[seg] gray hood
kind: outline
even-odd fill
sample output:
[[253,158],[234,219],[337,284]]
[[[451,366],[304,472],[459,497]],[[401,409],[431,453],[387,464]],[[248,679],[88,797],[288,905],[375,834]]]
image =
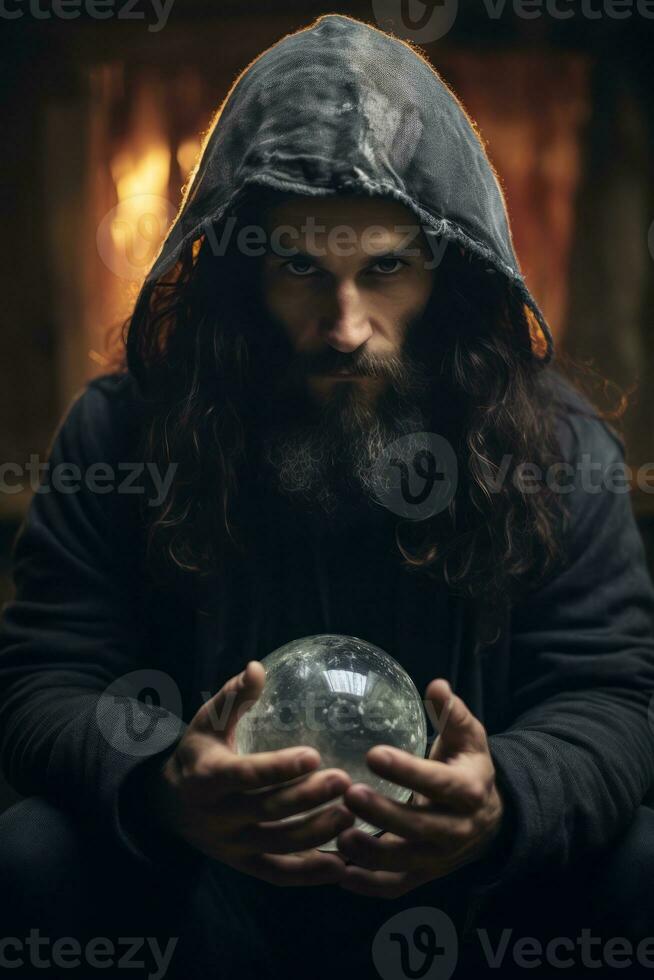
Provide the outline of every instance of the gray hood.
[[423,232],[453,240],[506,277],[518,291],[526,307],[534,355],[545,364],[552,357],[553,347],[549,326],[525,284],[515,255],[503,192],[477,132],[462,105],[425,58],[409,44],[353,17],[330,13],[318,18],[311,26],[286,36],[262,53],[240,74],[215,116],[177,216],[145,280],[138,302],[146,302],[158,279],[174,266],[184,245],[201,237],[209,223],[219,223],[250,188],[267,187],[284,192],[320,196],[353,193],[387,196],[409,207],[421,221]]

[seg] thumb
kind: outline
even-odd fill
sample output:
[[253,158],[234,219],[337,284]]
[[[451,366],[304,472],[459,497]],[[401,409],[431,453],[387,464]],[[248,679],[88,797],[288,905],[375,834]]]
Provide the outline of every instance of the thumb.
[[484,727],[461,698],[453,693],[448,682],[442,678],[430,682],[426,689],[426,706],[431,719],[438,731],[438,737],[434,740],[429,757],[441,760],[460,753],[485,751],[487,745]]
[[241,673],[230,678],[216,694],[202,705],[193,719],[194,726],[205,732],[214,734],[217,739],[232,747],[234,730],[238,721],[246,711],[250,709],[258,699],[264,686],[266,675],[265,667],[258,661],[253,660],[248,662]]

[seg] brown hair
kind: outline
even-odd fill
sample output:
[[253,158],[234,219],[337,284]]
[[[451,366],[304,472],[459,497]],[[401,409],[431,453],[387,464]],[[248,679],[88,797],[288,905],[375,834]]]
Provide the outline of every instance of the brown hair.
[[[433,424],[455,449],[459,466],[458,488],[446,510],[422,522],[398,521],[395,538],[406,565],[444,578],[453,591],[501,605],[546,578],[560,558],[561,522],[565,515],[555,494],[543,483],[537,493],[526,493],[512,477],[522,462],[534,463],[543,470],[560,456],[556,438],[552,380],[555,368],[541,366],[533,351],[533,324],[520,296],[499,273],[492,273],[457,247],[448,244],[437,274],[444,287],[437,289],[424,320],[426,341],[423,352],[433,381]],[[252,281],[252,266],[231,246],[218,262],[205,237],[184,249],[176,266],[163,280],[145,287],[117,342],[112,367],[129,370],[138,382],[150,409],[143,437],[143,459],[162,469],[174,461],[178,467],[170,494],[157,510],[148,512],[148,563],[162,574],[167,566],[200,575],[211,571],[226,543],[239,547],[238,509],[244,475],[250,463],[248,451],[249,407],[252,397],[252,345],[275,344],[262,325]],[[511,462],[499,491],[492,482],[507,454]]]

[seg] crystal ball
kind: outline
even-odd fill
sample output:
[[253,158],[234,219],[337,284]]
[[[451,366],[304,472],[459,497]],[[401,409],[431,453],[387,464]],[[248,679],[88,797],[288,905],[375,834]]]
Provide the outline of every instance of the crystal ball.
[[[399,802],[406,802],[412,794],[412,790],[377,776],[366,764],[365,757],[370,747],[380,744],[391,745],[421,758],[425,756],[427,741],[426,719],[421,697],[411,678],[398,662],[382,649],[357,637],[334,634],[320,634],[293,640],[261,659],[267,673],[261,696],[239,719],[235,728],[235,749],[240,755],[301,745],[315,748],[321,756],[320,769],[337,767],[347,772],[354,782],[365,783],[377,792]],[[381,829],[357,817],[354,826],[371,834],[381,833]],[[338,851],[336,837],[318,847],[324,851]],[[312,813],[343,801],[341,797],[311,809]],[[304,814],[294,814],[279,823],[302,819]]]

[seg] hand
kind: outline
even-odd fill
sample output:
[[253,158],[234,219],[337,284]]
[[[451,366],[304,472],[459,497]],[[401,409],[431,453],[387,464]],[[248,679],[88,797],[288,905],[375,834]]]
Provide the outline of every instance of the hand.
[[504,808],[495,780],[495,772],[484,727],[458,696],[453,695],[447,681],[441,679],[430,682],[425,695],[435,708],[440,733],[433,743],[428,759],[419,759],[407,752],[386,745],[373,746],[365,758],[371,770],[386,779],[414,791],[409,803],[401,804],[373,791],[363,783],[353,784],[345,794],[344,801],[353,813],[385,831],[380,837],[373,837],[357,829],[347,829],[338,836],[339,849],[350,861],[340,887],[362,894],[393,899],[431,880],[439,878],[483,856],[500,829]]
[[[314,748],[298,746],[275,751],[238,755],[234,750],[234,730],[239,717],[258,699],[265,682],[265,669],[259,661],[250,661],[242,674],[231,678],[194,716],[183,737],[162,768],[156,769],[146,789],[160,824],[212,858],[273,884],[287,886],[327,884],[341,880],[346,864],[338,853],[317,851],[317,846],[326,842],[355,821],[350,811],[342,806],[325,807],[328,801],[341,796],[352,780],[344,770],[330,769],[313,772],[322,760]],[[278,823],[282,818],[303,813],[322,804],[323,808],[288,824]],[[213,718],[226,720],[217,732]]]

